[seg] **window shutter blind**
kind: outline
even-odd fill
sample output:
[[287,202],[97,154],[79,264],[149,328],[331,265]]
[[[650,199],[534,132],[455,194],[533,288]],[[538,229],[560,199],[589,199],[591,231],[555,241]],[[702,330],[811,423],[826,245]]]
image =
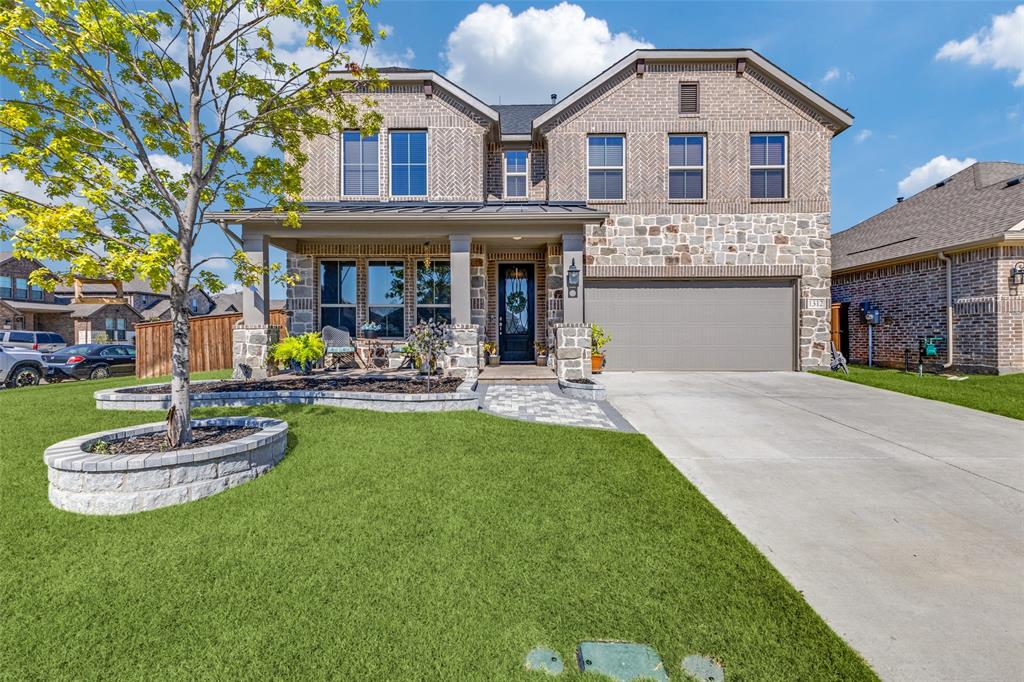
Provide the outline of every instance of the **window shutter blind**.
[[694,83],[680,83],[679,106],[679,110],[681,114],[694,114],[699,112],[698,84]]

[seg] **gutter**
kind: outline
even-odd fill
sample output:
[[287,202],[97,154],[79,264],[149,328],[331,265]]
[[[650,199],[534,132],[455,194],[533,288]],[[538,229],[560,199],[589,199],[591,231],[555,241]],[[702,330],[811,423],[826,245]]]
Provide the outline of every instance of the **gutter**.
[[954,330],[952,292],[952,260],[946,256],[944,252],[941,251],[937,253],[938,259],[946,264],[946,304],[947,336],[948,360],[943,365],[943,369],[949,369],[954,363]]

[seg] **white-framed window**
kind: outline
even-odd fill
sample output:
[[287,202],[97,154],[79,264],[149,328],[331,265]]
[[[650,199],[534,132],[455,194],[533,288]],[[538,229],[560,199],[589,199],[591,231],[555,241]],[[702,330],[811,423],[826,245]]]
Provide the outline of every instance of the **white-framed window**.
[[593,201],[608,200],[622,200],[624,196],[624,171],[625,137],[621,135],[590,135],[587,141],[588,199]]
[[123,318],[106,318],[105,323],[105,329],[109,340],[114,341],[122,341],[126,340],[127,330],[127,321]]
[[701,135],[678,135],[668,135],[668,197],[674,200],[703,200],[705,195],[706,138]]
[[346,196],[379,196],[379,135],[362,136],[358,130],[344,132],[342,138],[342,194]]
[[390,183],[392,196],[427,196],[427,131],[391,131],[390,136]]
[[526,198],[528,194],[528,168],[529,156],[527,150],[510,150],[504,152],[504,185],[506,198]]
[[750,139],[750,196],[754,199],[785,199],[788,183],[788,143],[787,136],[783,134],[751,134]]
[[347,331],[354,339],[357,335],[357,263],[353,261],[323,259],[319,264],[320,306],[320,318],[321,326],[330,326]]

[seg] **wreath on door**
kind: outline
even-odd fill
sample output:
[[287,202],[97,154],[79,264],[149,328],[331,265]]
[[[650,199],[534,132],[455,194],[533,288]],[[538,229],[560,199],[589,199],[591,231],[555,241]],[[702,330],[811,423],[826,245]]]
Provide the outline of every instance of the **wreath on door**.
[[525,294],[519,290],[508,295],[506,299],[506,309],[513,314],[517,315],[523,312],[527,306],[527,298]]

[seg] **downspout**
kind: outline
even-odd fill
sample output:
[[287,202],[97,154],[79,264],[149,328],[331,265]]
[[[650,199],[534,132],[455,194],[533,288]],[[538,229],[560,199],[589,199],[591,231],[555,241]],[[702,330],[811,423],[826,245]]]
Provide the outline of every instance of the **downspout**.
[[937,254],[939,260],[946,264],[946,308],[948,361],[943,364],[943,369],[948,369],[953,365],[954,351],[954,330],[953,311],[952,288],[952,261],[942,251]]

